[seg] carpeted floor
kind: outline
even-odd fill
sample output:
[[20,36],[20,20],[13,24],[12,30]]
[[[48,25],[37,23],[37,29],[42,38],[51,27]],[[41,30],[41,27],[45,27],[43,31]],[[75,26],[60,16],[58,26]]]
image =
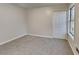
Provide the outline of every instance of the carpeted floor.
[[25,36],[21,38],[20,38],[5,44],[0,46],[0,55],[73,55],[73,53],[67,41],[63,39],[56,39],[52,38],[54,39],[50,38],[46,38],[34,36]]

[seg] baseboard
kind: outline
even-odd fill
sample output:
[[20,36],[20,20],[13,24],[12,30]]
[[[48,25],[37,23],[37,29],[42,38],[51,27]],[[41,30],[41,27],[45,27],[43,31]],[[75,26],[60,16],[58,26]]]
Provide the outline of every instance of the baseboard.
[[76,51],[75,46],[73,42],[73,38],[72,40],[71,35],[70,37],[69,34],[67,39],[72,51],[74,55],[78,55],[78,53]]
[[22,37],[28,34],[24,34],[19,36],[18,36],[6,41],[1,43],[0,44],[1,45],[5,44],[14,40]]
[[36,36],[48,38],[54,38],[51,36],[47,36],[41,35],[29,34],[27,35]]
[[[36,36],[48,38],[54,38],[56,37],[51,36],[47,36],[41,35],[29,34],[27,35]],[[58,39],[66,39],[64,38],[56,38]]]
[[[24,34],[19,36],[18,36],[14,38],[1,43],[0,44],[1,45],[5,44],[14,40],[22,37],[28,34]],[[48,38],[53,38],[53,36],[49,36],[37,35],[33,34],[29,34],[27,35],[36,36]]]

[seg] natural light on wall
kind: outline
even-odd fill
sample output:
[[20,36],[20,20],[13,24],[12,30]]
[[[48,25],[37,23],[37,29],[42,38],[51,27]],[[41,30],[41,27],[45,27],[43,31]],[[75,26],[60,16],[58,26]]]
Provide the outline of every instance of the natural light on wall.
[[46,12],[46,14],[51,15],[52,13],[52,9],[47,9]]

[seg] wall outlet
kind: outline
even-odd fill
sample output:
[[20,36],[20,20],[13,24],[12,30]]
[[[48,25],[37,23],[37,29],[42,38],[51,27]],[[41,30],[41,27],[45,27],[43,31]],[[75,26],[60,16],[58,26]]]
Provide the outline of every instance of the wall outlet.
[[79,50],[76,46],[76,50],[79,55]]

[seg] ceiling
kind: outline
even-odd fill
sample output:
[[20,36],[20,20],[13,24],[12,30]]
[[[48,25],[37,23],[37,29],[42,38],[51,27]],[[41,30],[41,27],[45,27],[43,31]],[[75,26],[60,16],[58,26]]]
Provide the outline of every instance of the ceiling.
[[68,5],[68,3],[15,3],[14,5],[24,8],[29,8],[40,7],[53,6],[59,6]]

